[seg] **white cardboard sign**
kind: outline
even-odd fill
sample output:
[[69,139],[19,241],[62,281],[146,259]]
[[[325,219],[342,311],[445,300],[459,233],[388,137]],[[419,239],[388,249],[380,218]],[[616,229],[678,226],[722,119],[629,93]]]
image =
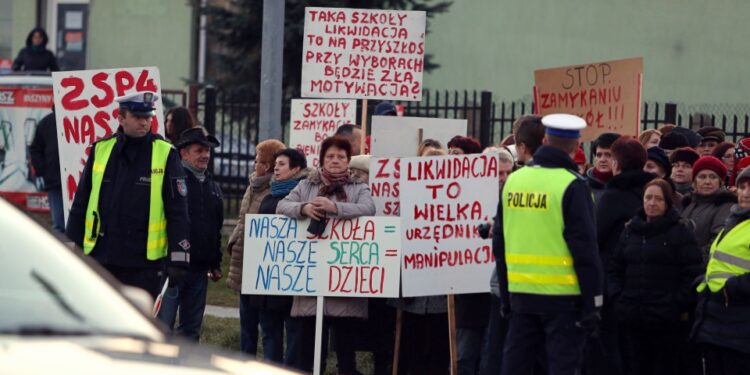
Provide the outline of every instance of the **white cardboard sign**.
[[[52,73],[55,110],[57,126],[64,210],[66,222],[80,177],[86,163],[92,145],[95,141],[111,135],[116,132],[119,126],[118,118],[119,108],[118,103],[114,101],[117,97],[137,92],[152,91],[161,95],[161,87],[158,68],[154,67],[111,69],[56,72]],[[156,115],[152,119],[152,132],[164,135],[163,105],[161,98],[156,102]]]
[[293,99],[291,105],[291,119],[289,147],[297,149],[306,156],[308,167],[318,167],[321,142],[334,134],[339,126],[348,123],[354,124],[356,120],[356,100],[327,100],[305,99]]
[[320,236],[310,235],[306,230],[310,220],[295,220],[282,215],[248,215],[245,222],[242,288],[242,294],[357,297],[399,297],[399,277],[401,253],[401,228],[400,219],[396,217],[361,217],[354,219],[342,219],[330,218],[324,234]]
[[491,246],[491,239],[481,239],[476,226],[492,219],[496,212],[499,197],[498,184],[498,155],[483,154],[401,159],[400,189],[401,193],[401,215],[403,226],[402,288],[404,297],[489,292],[487,281],[495,264]]
[[422,81],[424,67],[426,15],[425,11],[403,11],[372,9],[327,8],[306,7],[303,43],[301,97],[372,99],[415,101],[421,100],[423,86]]
[[456,135],[467,136],[467,121],[463,119],[449,119],[414,117],[378,116],[372,116],[371,145],[371,155],[379,157],[406,157],[415,156],[420,142],[418,131],[422,130],[422,139],[433,139],[439,141],[447,150],[447,142]]

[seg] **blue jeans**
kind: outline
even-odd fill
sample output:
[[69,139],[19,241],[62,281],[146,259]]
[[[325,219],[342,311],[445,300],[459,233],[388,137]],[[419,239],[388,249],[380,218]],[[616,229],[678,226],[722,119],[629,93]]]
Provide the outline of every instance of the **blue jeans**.
[[250,295],[240,295],[240,306],[239,310],[240,314],[240,347],[242,352],[253,356],[257,354],[258,333],[259,315],[259,311],[250,305]]
[[206,270],[189,270],[186,274],[184,280],[176,286],[168,288],[163,298],[161,308],[158,316],[169,328],[174,329],[175,320],[179,309],[179,323],[176,330],[177,334],[186,337],[195,341],[199,341],[202,322],[206,304],[207,285],[208,281]]
[[64,213],[62,191],[61,186],[56,188],[47,190],[48,202],[50,209],[52,225],[53,229],[60,233],[65,233],[65,228]]
[[269,310],[260,310],[258,315],[262,336],[263,354],[265,360],[277,363],[283,363],[283,352],[284,324],[286,315],[283,311]]

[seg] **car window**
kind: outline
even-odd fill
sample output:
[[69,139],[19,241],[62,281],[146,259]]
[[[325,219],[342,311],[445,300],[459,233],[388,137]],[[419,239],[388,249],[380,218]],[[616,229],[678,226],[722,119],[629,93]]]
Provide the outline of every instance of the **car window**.
[[10,206],[6,201],[0,199],[0,333],[40,335],[118,335],[140,337],[152,340],[163,340],[163,333],[155,326],[109,284],[68,248],[26,216]]

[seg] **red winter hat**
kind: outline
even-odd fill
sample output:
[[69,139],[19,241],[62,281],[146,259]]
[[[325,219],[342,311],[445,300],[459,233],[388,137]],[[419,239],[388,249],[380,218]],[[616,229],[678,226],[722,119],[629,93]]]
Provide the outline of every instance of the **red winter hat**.
[[735,168],[737,171],[744,169],[746,167],[750,166],[750,156],[747,156],[739,160]]
[[578,165],[582,165],[586,163],[586,156],[584,151],[582,147],[579,147],[576,153],[574,158],[574,162]]
[[726,178],[727,170],[726,166],[717,158],[710,155],[706,155],[699,158],[693,165],[692,171],[693,173],[693,179],[695,179],[698,173],[703,170],[710,170],[718,174],[722,181]]

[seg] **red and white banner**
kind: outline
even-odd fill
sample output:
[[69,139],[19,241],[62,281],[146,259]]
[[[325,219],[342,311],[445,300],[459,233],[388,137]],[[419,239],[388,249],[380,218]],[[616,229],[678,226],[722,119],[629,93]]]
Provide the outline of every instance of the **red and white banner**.
[[0,87],[0,195],[20,206],[31,211],[48,211],[47,194],[38,189],[35,183],[36,176],[31,165],[28,148],[31,144],[34,138],[38,124],[52,110],[52,90],[48,88],[30,88],[20,87]]
[[[89,154],[91,145],[98,140],[114,134],[119,126],[118,116],[119,108],[116,98],[131,93],[147,91],[155,92],[161,95],[161,87],[158,68],[154,67],[131,68],[56,72],[52,73],[57,125],[64,209],[66,221],[79,180]],[[161,97],[156,103],[156,115],[152,119],[152,132],[164,135],[163,107]]]
[[420,101],[423,87],[422,82],[424,66],[426,15],[424,11],[403,11],[368,9],[323,8],[307,7],[305,15],[301,92],[301,97],[404,100],[409,101]]

